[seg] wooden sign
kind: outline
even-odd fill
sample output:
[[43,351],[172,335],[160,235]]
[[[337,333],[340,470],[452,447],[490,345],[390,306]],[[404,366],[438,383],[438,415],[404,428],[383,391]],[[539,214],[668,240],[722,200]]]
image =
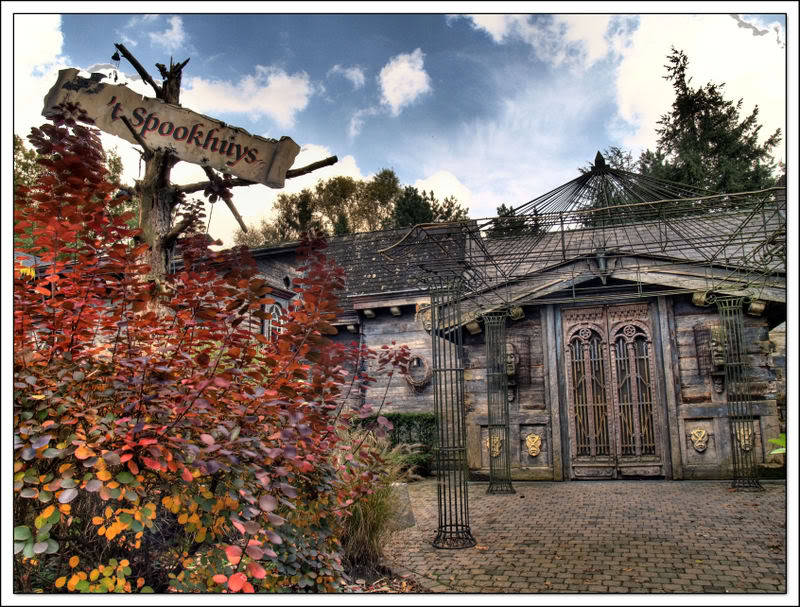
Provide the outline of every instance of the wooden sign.
[[[59,71],[58,79],[45,98],[42,114],[47,117],[52,108],[63,102],[79,103],[100,129],[135,144],[145,143],[151,149],[168,149],[181,160],[205,166],[274,188],[283,188],[287,172],[301,149],[289,136],[274,140],[253,135],[242,129],[178,106],[138,94],[123,85],[114,85],[101,82],[102,74],[94,74],[89,79],[79,76],[79,70],[70,68]],[[123,116],[132,129],[125,124]]]

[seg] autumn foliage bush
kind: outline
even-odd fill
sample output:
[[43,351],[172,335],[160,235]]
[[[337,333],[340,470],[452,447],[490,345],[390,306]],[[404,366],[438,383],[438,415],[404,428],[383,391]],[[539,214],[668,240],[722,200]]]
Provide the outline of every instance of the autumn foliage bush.
[[44,169],[34,185],[21,189],[15,203],[15,230],[33,235],[30,252],[43,260],[36,277],[14,272],[14,579],[16,591],[74,592],[207,592],[336,591],[343,578],[338,534],[351,505],[371,492],[380,467],[368,445],[342,444],[339,436],[351,417],[370,415],[369,403],[352,410],[347,404],[372,380],[357,371],[370,358],[377,373],[388,373],[408,360],[406,348],[391,346],[376,352],[331,340],[343,273],[329,261],[320,242],[306,241],[294,299],[283,318],[283,333],[266,338],[258,330],[270,292],[245,250],[211,252],[202,236],[181,239],[182,266],[162,281],[152,281],[135,231],[126,224],[130,214],[116,212],[126,198],[116,197],[107,179],[98,133],[76,106],[64,106],[51,122],[31,132]]

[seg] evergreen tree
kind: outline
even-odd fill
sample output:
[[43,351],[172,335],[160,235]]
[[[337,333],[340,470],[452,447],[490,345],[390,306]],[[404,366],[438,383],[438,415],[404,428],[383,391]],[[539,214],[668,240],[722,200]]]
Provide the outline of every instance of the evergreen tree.
[[414,186],[406,186],[396,201],[392,218],[392,224],[393,228],[410,227],[419,224],[433,223],[434,219],[434,215],[430,200],[427,196],[422,194]]
[[747,117],[741,116],[742,98],[735,103],[723,97],[724,84],[709,83],[694,89],[686,75],[689,59],[683,52],[674,48],[668,57],[667,74],[664,78],[672,84],[675,94],[671,111],[663,115],[659,121],[657,145],[655,151],[647,150],[639,158],[639,172],[654,177],[701,187],[718,192],[735,192],[756,190],[774,186],[776,165],[772,153],[781,140],[780,128],[762,143],[757,142],[762,126],[758,121],[759,111],[757,105]]
[[487,229],[487,236],[491,238],[502,238],[516,236],[533,236],[542,233],[543,229],[535,215],[517,216],[515,209],[502,203],[497,209],[497,217],[492,225]]

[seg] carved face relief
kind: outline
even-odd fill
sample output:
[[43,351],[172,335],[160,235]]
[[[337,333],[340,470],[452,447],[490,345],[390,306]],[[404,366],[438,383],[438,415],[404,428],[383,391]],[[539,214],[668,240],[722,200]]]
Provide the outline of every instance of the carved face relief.
[[515,353],[509,349],[506,354],[506,374],[509,376],[513,376],[516,371],[517,357]]
[[707,431],[703,428],[699,427],[695,427],[692,431],[690,435],[690,439],[691,439],[695,450],[699,452],[704,452],[707,448],[708,440],[709,436]]
[[720,375],[712,375],[712,382],[714,391],[718,394],[724,393],[724,376]]
[[500,456],[503,439],[498,436],[492,436],[491,439],[491,448],[490,445],[490,439],[487,437],[484,441],[484,447],[490,451],[491,457],[495,458]]
[[532,458],[538,456],[541,451],[541,436],[533,433],[531,433],[526,437],[525,441],[528,453]]
[[716,326],[711,328],[711,336],[710,345],[711,361],[713,366],[718,367],[725,365],[725,348],[724,335],[721,327]]
[[742,427],[737,430],[736,434],[740,447],[742,451],[750,451],[753,447],[753,430],[746,427]]

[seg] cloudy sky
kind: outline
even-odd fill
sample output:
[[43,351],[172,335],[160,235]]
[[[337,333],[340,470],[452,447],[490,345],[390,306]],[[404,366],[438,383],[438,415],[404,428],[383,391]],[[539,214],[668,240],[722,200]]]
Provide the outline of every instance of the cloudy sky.
[[[765,138],[779,127],[786,134],[787,90],[786,10],[797,11],[792,2],[751,5],[772,14],[379,14],[15,14],[13,20],[13,131],[23,135],[39,123],[43,96],[54,82],[57,70],[66,67],[109,72],[114,42],[123,42],[157,79],[155,63],[192,58],[184,71],[182,105],[265,137],[291,136],[302,148],[295,167],[335,154],[339,164],[286,183],[290,192],[340,173],[366,179],[384,167],[394,169],[402,183],[435,190],[440,196],[455,195],[475,217],[491,216],[500,203],[519,205],[574,177],[578,167],[592,161],[597,150],[616,144],[637,152],[654,145],[656,121],[671,106],[672,94],[663,66],[672,45],[688,54],[693,83],[724,82],[727,99],[742,98],[744,113],[759,105]],[[268,214],[278,192],[261,185],[235,189],[234,203],[249,224]],[[103,141],[123,156],[129,182],[139,176],[139,157],[133,145],[109,135]],[[210,233],[231,245],[236,222],[223,205],[212,216]],[[205,179],[199,167],[181,162],[172,173],[175,184]],[[139,93],[154,96],[123,58],[119,77]],[[156,7],[147,3],[114,3],[114,10],[148,10]],[[16,10],[49,10],[62,4],[37,3],[17,5]],[[790,68],[789,90],[796,91],[796,62]],[[280,5],[281,10],[310,10],[306,4]],[[561,4],[557,8],[572,13],[581,5]],[[785,161],[787,148],[782,145],[777,157]],[[247,3],[242,10],[271,6]],[[400,4],[396,10],[411,10],[415,6]],[[680,10],[682,5],[671,3],[668,10]],[[683,5],[684,10],[698,10],[696,5]],[[4,42],[9,20],[4,18]],[[192,3],[174,5],[187,10]]]

